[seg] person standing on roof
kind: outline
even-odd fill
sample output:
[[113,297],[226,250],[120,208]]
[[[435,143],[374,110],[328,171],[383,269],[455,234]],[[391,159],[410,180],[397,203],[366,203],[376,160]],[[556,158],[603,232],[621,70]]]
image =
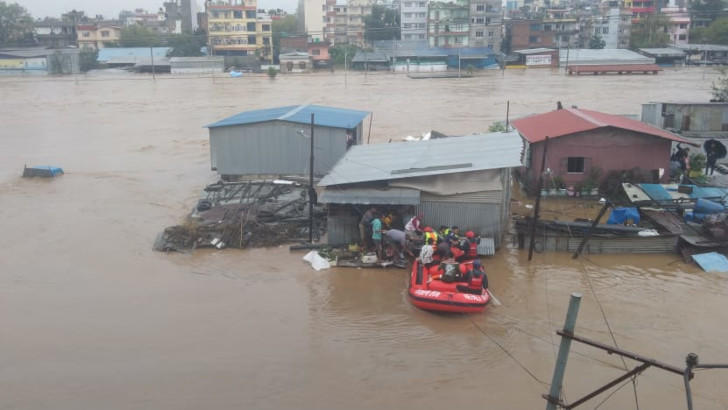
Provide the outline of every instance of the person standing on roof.
[[406,223],[405,228],[405,232],[410,239],[417,239],[421,236],[423,231],[422,228],[422,222],[424,218],[424,213],[419,213],[418,215],[413,217]]

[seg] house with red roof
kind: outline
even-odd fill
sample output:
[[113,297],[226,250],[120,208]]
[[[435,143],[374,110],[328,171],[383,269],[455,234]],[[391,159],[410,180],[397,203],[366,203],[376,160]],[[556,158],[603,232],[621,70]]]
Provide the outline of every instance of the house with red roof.
[[548,142],[545,169],[550,170],[552,177],[560,176],[567,187],[583,183],[592,175],[599,174],[602,179],[612,171],[622,171],[640,169],[646,175],[652,175],[652,182],[667,182],[669,174],[670,158],[673,143],[696,145],[678,135],[645,123],[621,116],[608,114],[590,110],[571,108],[562,108],[550,112],[515,119],[512,123],[525,142],[524,158],[525,178],[529,193],[535,193],[542,162],[544,147],[548,136]]

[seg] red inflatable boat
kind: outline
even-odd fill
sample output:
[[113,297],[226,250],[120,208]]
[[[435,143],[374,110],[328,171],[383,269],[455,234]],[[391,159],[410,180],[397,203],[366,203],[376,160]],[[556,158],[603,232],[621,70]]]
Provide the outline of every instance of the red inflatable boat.
[[412,268],[409,289],[409,296],[412,303],[419,308],[430,311],[461,313],[475,313],[482,312],[490,300],[490,295],[487,291],[488,283],[487,277],[479,261],[471,261],[463,263],[441,264],[426,268],[417,257]]

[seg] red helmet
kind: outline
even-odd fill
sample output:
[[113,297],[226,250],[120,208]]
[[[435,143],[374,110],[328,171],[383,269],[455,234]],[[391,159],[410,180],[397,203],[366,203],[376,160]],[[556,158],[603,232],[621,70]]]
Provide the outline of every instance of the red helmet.
[[424,228],[424,232],[433,232],[433,229],[430,227],[428,226]]
[[465,235],[467,239],[468,238],[474,238],[475,236],[474,232],[472,231],[467,231]]

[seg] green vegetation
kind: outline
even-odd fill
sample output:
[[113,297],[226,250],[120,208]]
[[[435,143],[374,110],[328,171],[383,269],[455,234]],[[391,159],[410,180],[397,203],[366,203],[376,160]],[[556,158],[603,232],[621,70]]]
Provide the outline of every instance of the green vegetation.
[[147,27],[135,25],[121,29],[120,38],[118,42],[118,47],[154,47],[162,45],[162,40],[157,32]]
[[713,44],[728,45],[728,18],[724,17],[714,20],[708,27],[702,28],[695,28],[690,31],[690,42],[694,44]]
[[329,51],[333,64],[344,64],[344,58],[346,57],[347,62],[351,62],[352,59],[359,50],[359,48],[355,45],[348,44],[350,45],[338,45],[332,46]]
[[589,49],[602,49],[606,46],[606,42],[604,40],[600,35],[596,34],[590,39],[589,45]]
[[[689,10],[693,20],[700,19],[710,19],[711,23],[720,17],[725,17],[725,10],[727,5],[725,0],[691,0]],[[693,41],[692,34],[690,35],[691,44],[697,41]]]
[[25,8],[16,3],[7,3],[0,0],[0,46],[14,46],[34,43],[33,26],[33,20],[31,16]]
[[367,42],[370,43],[374,41],[400,39],[400,17],[398,11],[379,5],[372,5],[372,13],[364,18],[365,27],[365,31],[364,35]]
[[663,14],[652,14],[641,18],[637,23],[633,24],[630,36],[630,48],[634,50],[640,48],[658,48],[667,46],[669,42],[669,35],[667,32],[669,25],[669,18]]
[[725,68],[719,68],[721,75],[712,83],[711,87],[711,91],[713,96],[715,100],[720,101],[728,101],[728,70]]
[[296,34],[297,21],[296,17],[292,15],[287,15],[286,17],[273,21],[272,26],[273,50],[274,60],[279,62],[278,57],[280,53],[280,43],[282,37],[288,37]]
[[202,29],[197,29],[193,35],[173,35],[167,39],[167,45],[172,48],[167,53],[167,57],[194,57],[203,55],[201,49],[206,43],[206,32]]
[[85,47],[80,50],[79,57],[79,67],[81,72],[86,72],[97,67],[98,63],[97,61],[98,55],[98,50],[93,49],[88,47]]
[[278,72],[273,66],[269,66],[267,70],[267,75],[272,79],[274,79],[276,76]]
[[489,126],[488,131],[491,132],[502,132],[507,130],[505,124],[502,122],[494,122]]

